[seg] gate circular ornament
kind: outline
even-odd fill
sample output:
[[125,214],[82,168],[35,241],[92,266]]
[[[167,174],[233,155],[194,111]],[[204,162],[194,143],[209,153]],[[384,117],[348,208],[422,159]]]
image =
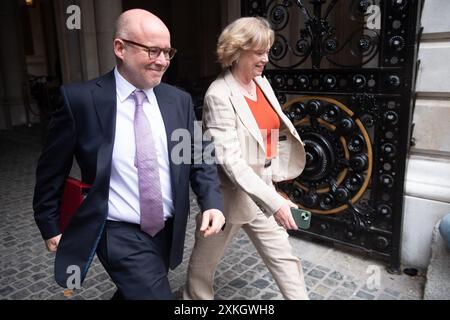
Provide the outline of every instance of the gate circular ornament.
[[335,214],[345,210],[360,200],[369,185],[373,166],[373,153],[369,135],[361,120],[343,103],[331,98],[312,96],[305,96],[288,101],[283,106],[283,111],[292,122],[305,145],[306,159],[305,169],[300,176],[295,179],[278,183],[276,188],[301,207],[317,214]]

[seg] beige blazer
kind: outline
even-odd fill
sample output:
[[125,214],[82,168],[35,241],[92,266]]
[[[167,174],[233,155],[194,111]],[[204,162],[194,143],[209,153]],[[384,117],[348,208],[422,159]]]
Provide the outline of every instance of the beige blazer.
[[262,135],[254,117],[236,81],[229,70],[223,73],[210,85],[205,96],[203,115],[203,126],[206,134],[209,134],[214,144],[216,157],[219,165],[219,173],[224,204],[224,215],[229,223],[247,223],[253,220],[259,210],[269,216],[276,212],[283,204],[285,199],[277,193],[272,183],[296,178],[303,171],[305,164],[305,154],[304,145],[291,121],[285,116],[277,99],[269,83],[265,77],[258,77],[254,80],[260,88],[280,119],[280,128],[277,155],[270,166],[265,168],[266,158],[265,144]]

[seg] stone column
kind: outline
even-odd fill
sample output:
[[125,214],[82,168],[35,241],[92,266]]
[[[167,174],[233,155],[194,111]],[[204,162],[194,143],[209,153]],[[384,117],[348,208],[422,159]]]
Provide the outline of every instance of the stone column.
[[95,22],[97,37],[97,50],[99,66],[99,72],[101,75],[110,71],[116,64],[113,48],[114,25],[117,18],[122,12],[122,0],[94,0]]
[[4,0],[0,2],[0,37],[2,44],[0,55],[1,82],[3,83],[3,97],[0,108],[0,129],[8,129],[13,125],[26,123],[26,114],[24,106],[24,85],[26,85],[25,56],[20,25],[19,6],[17,0]]
[[240,0],[221,0],[220,3],[222,16],[221,14],[221,23],[222,29],[230,23],[235,20],[241,17],[241,5]]
[[97,49],[96,27],[94,11],[94,5],[93,0],[80,0],[81,16],[81,29],[79,30],[80,44],[80,53],[82,69],[82,74],[84,82],[99,76],[99,65]]
[[[82,62],[81,62],[79,30],[69,30],[66,24],[67,19],[69,16],[67,13],[67,8],[71,5],[80,5],[79,1],[73,0],[59,0],[53,2],[54,8],[54,13],[56,29],[56,33],[58,40],[58,47],[60,60],[62,79],[64,84],[83,81]],[[82,11],[80,15],[84,15]]]

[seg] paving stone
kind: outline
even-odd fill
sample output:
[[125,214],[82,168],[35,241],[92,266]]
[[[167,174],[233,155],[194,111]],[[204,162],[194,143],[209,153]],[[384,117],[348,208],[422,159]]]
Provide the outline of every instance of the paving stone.
[[10,299],[15,300],[22,300],[26,298],[30,295],[30,290],[29,292],[26,288],[24,289],[23,289],[14,293],[15,294],[10,295]]
[[318,265],[315,267],[319,270],[325,272],[323,273],[327,273],[331,271],[332,270],[328,268],[320,265]]
[[224,260],[227,264],[232,265],[234,265],[240,262],[241,257],[235,256],[231,256],[233,257],[226,257]]
[[400,300],[420,300],[416,297],[408,295],[403,295],[403,294],[397,299]]
[[29,290],[33,293],[36,293],[48,287],[48,286],[44,281],[41,281],[37,282],[26,288]]
[[48,299],[51,295],[51,293],[46,290],[42,290],[42,291],[33,294],[28,298],[31,300],[44,300]]
[[279,288],[278,287],[275,283],[271,283],[268,288],[269,288],[276,292],[279,292]]
[[32,275],[32,272],[30,271],[27,270],[23,271],[15,275],[15,278],[18,279],[22,279],[27,278]]
[[221,261],[218,266],[216,270],[216,271],[221,272],[223,272],[229,269],[230,267],[230,265],[229,264],[224,262],[225,261]]
[[20,263],[18,262],[15,267],[17,270],[22,271],[34,265],[30,264],[32,263],[26,262],[20,262]]
[[337,281],[329,278],[325,278],[323,281],[323,284],[329,287],[336,287],[340,284]]
[[400,296],[400,292],[399,292],[396,290],[389,288],[385,288],[384,290],[386,293],[395,297],[399,297]]
[[266,292],[262,295],[261,296],[261,300],[271,300],[279,296],[278,294],[270,292]]
[[36,265],[30,268],[29,270],[36,273],[46,270],[48,267],[49,266],[42,264],[38,264],[40,265]]
[[25,278],[23,279],[21,279],[13,283],[12,286],[16,289],[22,289],[32,284],[32,283],[29,279]]
[[0,278],[0,287],[3,286],[11,285],[11,284],[15,282],[16,279],[13,277],[9,277],[7,278]]
[[381,294],[377,297],[377,300],[395,300],[397,299],[393,296],[388,294],[383,293]]
[[229,298],[237,292],[237,289],[233,288],[229,286],[227,286],[220,288],[216,293],[216,295],[221,297],[225,299],[227,299]]
[[86,279],[83,283],[82,287],[84,288],[88,288],[93,287],[99,283],[93,278],[86,278]]
[[14,288],[13,288],[10,286],[6,286],[4,287],[0,287],[0,298],[3,298],[7,296],[13,292],[14,292]]
[[253,266],[252,270],[256,271],[257,272],[265,272],[267,271],[267,267],[263,263],[259,263],[254,266]]
[[307,286],[312,287],[314,287],[319,281],[319,280],[314,278],[310,276],[306,276],[305,278],[305,282]]
[[271,283],[263,279],[257,279],[257,280],[251,283],[251,285],[257,287],[259,289],[263,289],[267,287],[267,286]]
[[248,266],[245,265],[241,263],[238,264],[234,265],[232,269],[235,272],[239,274],[241,274],[245,272],[246,270],[247,272]]
[[332,290],[332,289],[325,286],[321,284],[319,284],[314,288],[314,292],[324,297],[328,295]]
[[374,295],[367,293],[363,291],[358,291],[356,294],[356,296],[362,299],[367,300],[372,300],[374,299]]
[[256,258],[250,256],[250,257],[245,258],[242,262],[242,264],[246,265],[247,266],[251,266],[256,264],[260,259],[256,259]]
[[250,270],[248,270],[241,275],[241,279],[245,280],[249,282],[251,282],[260,277],[260,275],[254,271]]
[[302,266],[308,269],[312,268],[314,265],[314,264],[307,260],[301,259],[300,258]]
[[229,284],[231,287],[238,288],[242,288],[246,285],[247,285],[248,282],[244,280],[240,279],[236,279],[232,280]]
[[82,297],[86,299],[91,299],[100,295],[101,293],[97,290],[94,288],[92,288],[85,291],[81,294]]
[[42,263],[46,261],[46,258],[43,256],[39,256],[34,258],[30,261],[32,264],[37,264]]
[[241,294],[247,298],[248,299],[254,299],[260,292],[261,291],[256,288],[252,287],[243,287],[239,292],[239,294]]
[[99,282],[103,282],[103,281],[111,279],[110,278],[110,277],[106,272],[102,272],[104,273],[101,273],[95,276],[95,280]]
[[323,300],[324,298],[324,297],[314,292],[310,292],[308,295],[311,301],[312,300]]
[[113,296],[116,290],[117,289],[112,289],[114,290],[110,290],[104,293],[99,296],[99,299],[104,300],[110,300]]
[[275,281],[274,280],[272,274],[270,272],[266,272],[263,276],[263,279],[265,279],[271,282]]
[[232,270],[229,270],[221,274],[221,277],[225,279],[231,280],[236,278],[238,275],[237,273]]
[[336,271],[335,271],[331,273],[330,273],[329,277],[335,280],[338,280],[339,281],[343,279],[343,278],[342,274]]
[[32,273],[31,278],[33,281],[37,281],[43,279],[47,277],[47,274],[45,273],[41,273],[43,272],[39,273],[33,274]]
[[349,298],[352,294],[354,292],[348,289],[342,288],[337,288],[337,289],[333,291],[333,295],[335,295],[339,297],[344,299]]
[[115,285],[111,282],[103,282],[101,283],[95,287],[99,292],[103,293],[108,291],[112,289],[116,289]]
[[0,272],[0,276],[3,277],[10,277],[18,273],[18,271],[14,269],[6,269],[8,270],[4,270]]
[[355,282],[351,281],[344,281],[342,285],[344,287],[348,289],[353,291],[356,290],[357,286],[357,284]]
[[314,269],[309,272],[308,271],[308,275],[318,279],[320,279],[324,278],[325,274],[324,272],[316,269]]
[[231,300],[246,300],[248,299],[244,296],[240,295],[236,295],[232,297]]
[[220,288],[225,287],[227,285],[229,281],[219,276],[216,276],[214,282],[214,289],[216,290]]
[[368,285],[367,287],[367,284],[364,284],[364,287],[363,285],[362,290],[367,291],[365,292],[373,293],[373,294],[377,292],[379,288],[370,286],[370,289]]

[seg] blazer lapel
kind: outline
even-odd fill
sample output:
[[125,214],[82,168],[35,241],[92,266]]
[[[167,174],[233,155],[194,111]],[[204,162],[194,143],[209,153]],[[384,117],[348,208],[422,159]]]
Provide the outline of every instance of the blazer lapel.
[[103,134],[104,138],[108,141],[113,141],[115,132],[117,103],[116,96],[116,88],[114,72],[112,71],[103,77],[98,80],[95,85],[91,92],[96,112],[99,119],[100,124]]
[[255,80],[258,86],[259,86],[266,98],[269,102],[284,124],[289,130],[292,134],[296,130],[292,123],[289,121],[287,117],[282,110],[277,98],[276,97],[269,83],[265,78],[261,77],[257,77]]
[[230,99],[233,106],[237,114],[243,123],[250,133],[258,143],[265,152],[265,146],[260,130],[256,121],[244,97],[239,88],[239,84],[238,84],[229,70],[227,70],[224,75],[224,79],[231,91]]
[[177,184],[179,173],[179,166],[175,165],[171,159],[171,153],[176,142],[171,139],[172,132],[178,128],[182,128],[186,125],[178,124],[177,106],[175,106],[173,101],[163,86],[159,85],[154,88],[154,91],[164,123],[166,133],[169,159],[171,177],[172,191],[173,202],[175,203],[175,198],[177,193],[175,191]]

